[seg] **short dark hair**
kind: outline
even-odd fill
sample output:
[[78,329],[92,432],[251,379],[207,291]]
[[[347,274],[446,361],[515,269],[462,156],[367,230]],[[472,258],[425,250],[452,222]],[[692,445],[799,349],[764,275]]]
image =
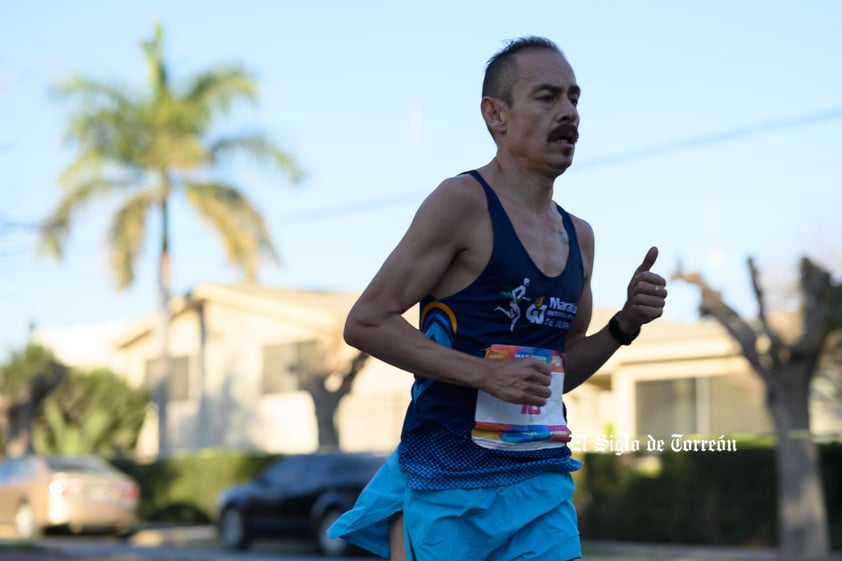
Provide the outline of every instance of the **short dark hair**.
[[511,106],[513,100],[512,95],[512,89],[516,76],[516,66],[515,55],[522,51],[530,49],[549,49],[564,55],[557,45],[552,41],[543,37],[535,36],[527,36],[508,41],[504,48],[491,57],[487,63],[482,88],[482,97],[488,96],[503,100],[507,105]]

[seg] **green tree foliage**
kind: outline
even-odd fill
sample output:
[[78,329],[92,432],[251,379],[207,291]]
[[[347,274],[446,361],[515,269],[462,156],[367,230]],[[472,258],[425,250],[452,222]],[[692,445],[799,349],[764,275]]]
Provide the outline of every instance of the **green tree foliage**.
[[12,352],[5,363],[0,366],[0,392],[5,397],[15,396],[27,391],[32,381],[55,369],[58,364],[51,351],[45,347],[38,344],[28,344],[22,349]]
[[66,377],[68,369],[56,360],[50,350],[38,344],[29,344],[22,349],[12,352],[6,362],[0,365],[0,433],[2,437],[0,444],[0,451],[14,455],[26,452],[32,449],[31,432],[32,422],[41,403]]
[[144,421],[149,397],[145,390],[133,388],[110,370],[99,369],[86,372],[71,372],[65,379],[42,403],[33,428],[33,448],[40,453],[63,453],[70,454],[89,453],[106,456],[130,454],[135,447],[139,433]]
[[132,452],[145,417],[148,395],[146,391],[132,388],[113,372],[106,370],[72,371],[57,360],[49,349],[41,345],[31,343],[19,350],[12,352],[6,362],[0,365],[0,424],[2,436],[0,452],[15,455],[29,451],[41,453],[90,453],[110,455]]

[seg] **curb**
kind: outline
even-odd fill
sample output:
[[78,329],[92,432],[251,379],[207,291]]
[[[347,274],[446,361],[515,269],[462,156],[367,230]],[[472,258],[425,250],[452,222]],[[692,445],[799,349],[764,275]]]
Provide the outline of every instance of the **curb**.
[[201,543],[217,543],[217,536],[215,527],[210,525],[189,526],[167,525],[159,526],[142,526],[138,528],[127,538],[127,542],[135,546],[150,547],[165,545],[181,545]]

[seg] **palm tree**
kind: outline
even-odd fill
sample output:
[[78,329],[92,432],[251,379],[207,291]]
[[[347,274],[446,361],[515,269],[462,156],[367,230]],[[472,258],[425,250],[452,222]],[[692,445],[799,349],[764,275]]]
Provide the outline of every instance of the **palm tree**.
[[293,158],[259,134],[213,137],[214,126],[236,101],[256,101],[256,86],[249,73],[239,66],[223,65],[198,73],[177,86],[172,81],[163,58],[161,25],[157,25],[151,40],[141,43],[149,69],[149,89],[138,94],[100,81],[75,77],[58,86],[55,93],[78,103],[69,118],[67,137],[79,150],[76,158],[59,178],[64,194],[43,226],[40,249],[47,254],[61,260],[77,212],[93,201],[117,194],[122,204],[112,217],[107,242],[117,288],[123,290],[133,283],[147,228],[153,218],[160,222],[158,265],[158,310],[157,341],[160,355],[156,362],[153,398],[158,408],[159,453],[166,451],[169,358],[168,341],[171,288],[170,237],[171,205],[175,195],[182,194],[188,203],[219,235],[230,263],[243,272],[247,280],[254,280],[259,259],[265,257],[277,262],[279,258],[262,215],[236,186],[212,178],[215,166],[228,156],[241,153],[270,162],[296,183],[301,174]]

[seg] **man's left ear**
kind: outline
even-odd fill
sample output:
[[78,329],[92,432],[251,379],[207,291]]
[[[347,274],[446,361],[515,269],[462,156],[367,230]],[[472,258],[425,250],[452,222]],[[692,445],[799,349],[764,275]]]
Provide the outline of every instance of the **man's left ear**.
[[487,96],[481,100],[481,108],[482,114],[488,128],[495,133],[500,133],[505,132],[506,128],[507,118],[506,105],[500,100]]

